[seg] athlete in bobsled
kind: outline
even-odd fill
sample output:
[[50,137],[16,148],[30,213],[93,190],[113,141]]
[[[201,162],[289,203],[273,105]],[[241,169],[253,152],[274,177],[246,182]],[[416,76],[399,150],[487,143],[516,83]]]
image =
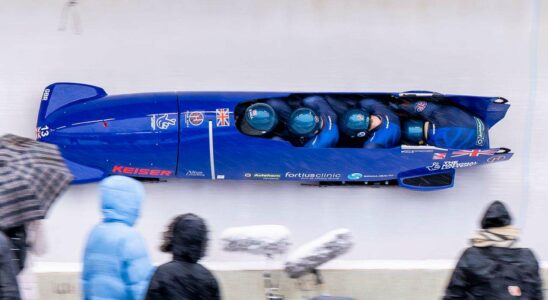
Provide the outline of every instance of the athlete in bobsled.
[[317,96],[309,96],[299,101],[279,99],[275,98],[253,104],[246,108],[240,127],[242,132],[249,135],[277,139],[287,140],[296,146],[300,146],[310,148],[324,148],[333,147],[337,144],[339,136],[337,122],[337,116],[323,97]]
[[368,148],[391,148],[399,145],[401,132],[400,127],[400,121],[397,115],[386,105],[380,101],[373,99],[363,99],[359,101],[351,101],[329,97],[329,103],[339,115],[339,125],[342,133],[346,140],[343,144],[353,145],[354,146]]
[[436,102],[412,100],[412,101],[404,100],[396,106],[411,115],[413,118],[402,121],[402,139],[409,143],[420,145],[426,144],[442,148],[461,149],[485,149],[489,148],[488,128],[482,120],[471,113],[453,105],[443,104]]

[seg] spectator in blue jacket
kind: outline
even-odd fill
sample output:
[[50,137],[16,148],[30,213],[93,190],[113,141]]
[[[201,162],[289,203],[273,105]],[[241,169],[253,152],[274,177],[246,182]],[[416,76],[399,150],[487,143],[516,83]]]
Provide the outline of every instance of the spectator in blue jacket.
[[133,226],[138,218],[142,201],[144,197],[144,190],[142,184],[132,178],[121,176],[112,176],[103,180],[100,185],[102,213],[104,217],[103,222],[95,226],[88,238],[85,250],[82,278],[84,300],[130,299],[140,300],[144,297],[153,269],[149,259],[144,241],[142,237]]

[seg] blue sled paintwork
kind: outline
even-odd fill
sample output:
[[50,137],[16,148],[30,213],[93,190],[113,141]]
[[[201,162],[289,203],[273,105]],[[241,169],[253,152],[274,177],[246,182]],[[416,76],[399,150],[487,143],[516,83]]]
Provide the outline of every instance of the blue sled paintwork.
[[[508,160],[514,155],[500,148],[485,150],[442,149],[428,146],[405,146],[387,149],[339,148],[311,149],[292,146],[289,142],[248,136],[241,133],[235,125],[234,110],[239,103],[260,99],[287,96],[291,93],[249,92],[172,92],[118,95],[109,95],[101,88],[89,85],[73,83],[55,83],[45,89],[41,102],[36,133],[39,140],[58,145],[69,167],[74,174],[76,183],[96,181],[112,174],[119,174],[144,178],[182,178],[224,180],[289,180],[305,182],[333,181],[338,182],[376,182],[397,181],[400,186],[421,190],[429,190],[452,187],[454,169]],[[473,112],[491,127],[504,117],[509,105],[497,97],[485,97],[450,95],[443,95],[444,99],[466,108]],[[426,176],[433,174],[445,174],[451,177],[451,182],[443,186],[425,186],[409,185],[404,182],[406,178]],[[427,101],[434,93],[420,91],[403,93],[360,93],[367,96],[406,97],[424,97]],[[338,93],[313,93],[335,95]]]

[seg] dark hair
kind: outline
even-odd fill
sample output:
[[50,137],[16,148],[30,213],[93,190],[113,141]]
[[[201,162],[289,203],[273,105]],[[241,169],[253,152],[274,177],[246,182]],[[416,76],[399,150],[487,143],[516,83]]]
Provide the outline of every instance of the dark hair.
[[174,218],[168,225],[166,231],[164,231],[163,236],[163,242],[161,246],[160,245],[160,250],[163,252],[168,252],[166,253],[172,252],[173,246],[174,231],[176,226],[181,220],[187,216],[193,214],[183,214]]
[[172,253],[175,259],[191,262],[195,262],[205,255],[208,242],[208,230],[205,221],[200,217],[191,213],[176,216],[169,224],[163,235],[163,243],[160,248],[160,251]]

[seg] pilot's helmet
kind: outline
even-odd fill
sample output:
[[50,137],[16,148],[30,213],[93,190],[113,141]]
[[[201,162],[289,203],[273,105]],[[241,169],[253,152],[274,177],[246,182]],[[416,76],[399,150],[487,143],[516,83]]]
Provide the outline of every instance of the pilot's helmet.
[[290,132],[295,135],[299,137],[311,137],[317,134],[321,128],[322,124],[321,119],[312,109],[306,108],[298,108],[290,115],[288,127]]
[[364,137],[367,133],[370,123],[370,116],[368,112],[362,109],[348,109],[343,115],[339,122],[340,123],[341,131],[348,136],[352,138],[359,137]]
[[425,134],[425,121],[417,119],[409,119],[402,122],[402,138],[405,142],[417,145],[423,145],[426,143]]
[[269,105],[264,103],[256,103],[249,106],[245,111],[244,122],[242,122],[242,130],[246,133],[252,135],[260,135],[268,133],[274,130],[274,129],[278,123],[278,118],[276,113],[273,108]]

